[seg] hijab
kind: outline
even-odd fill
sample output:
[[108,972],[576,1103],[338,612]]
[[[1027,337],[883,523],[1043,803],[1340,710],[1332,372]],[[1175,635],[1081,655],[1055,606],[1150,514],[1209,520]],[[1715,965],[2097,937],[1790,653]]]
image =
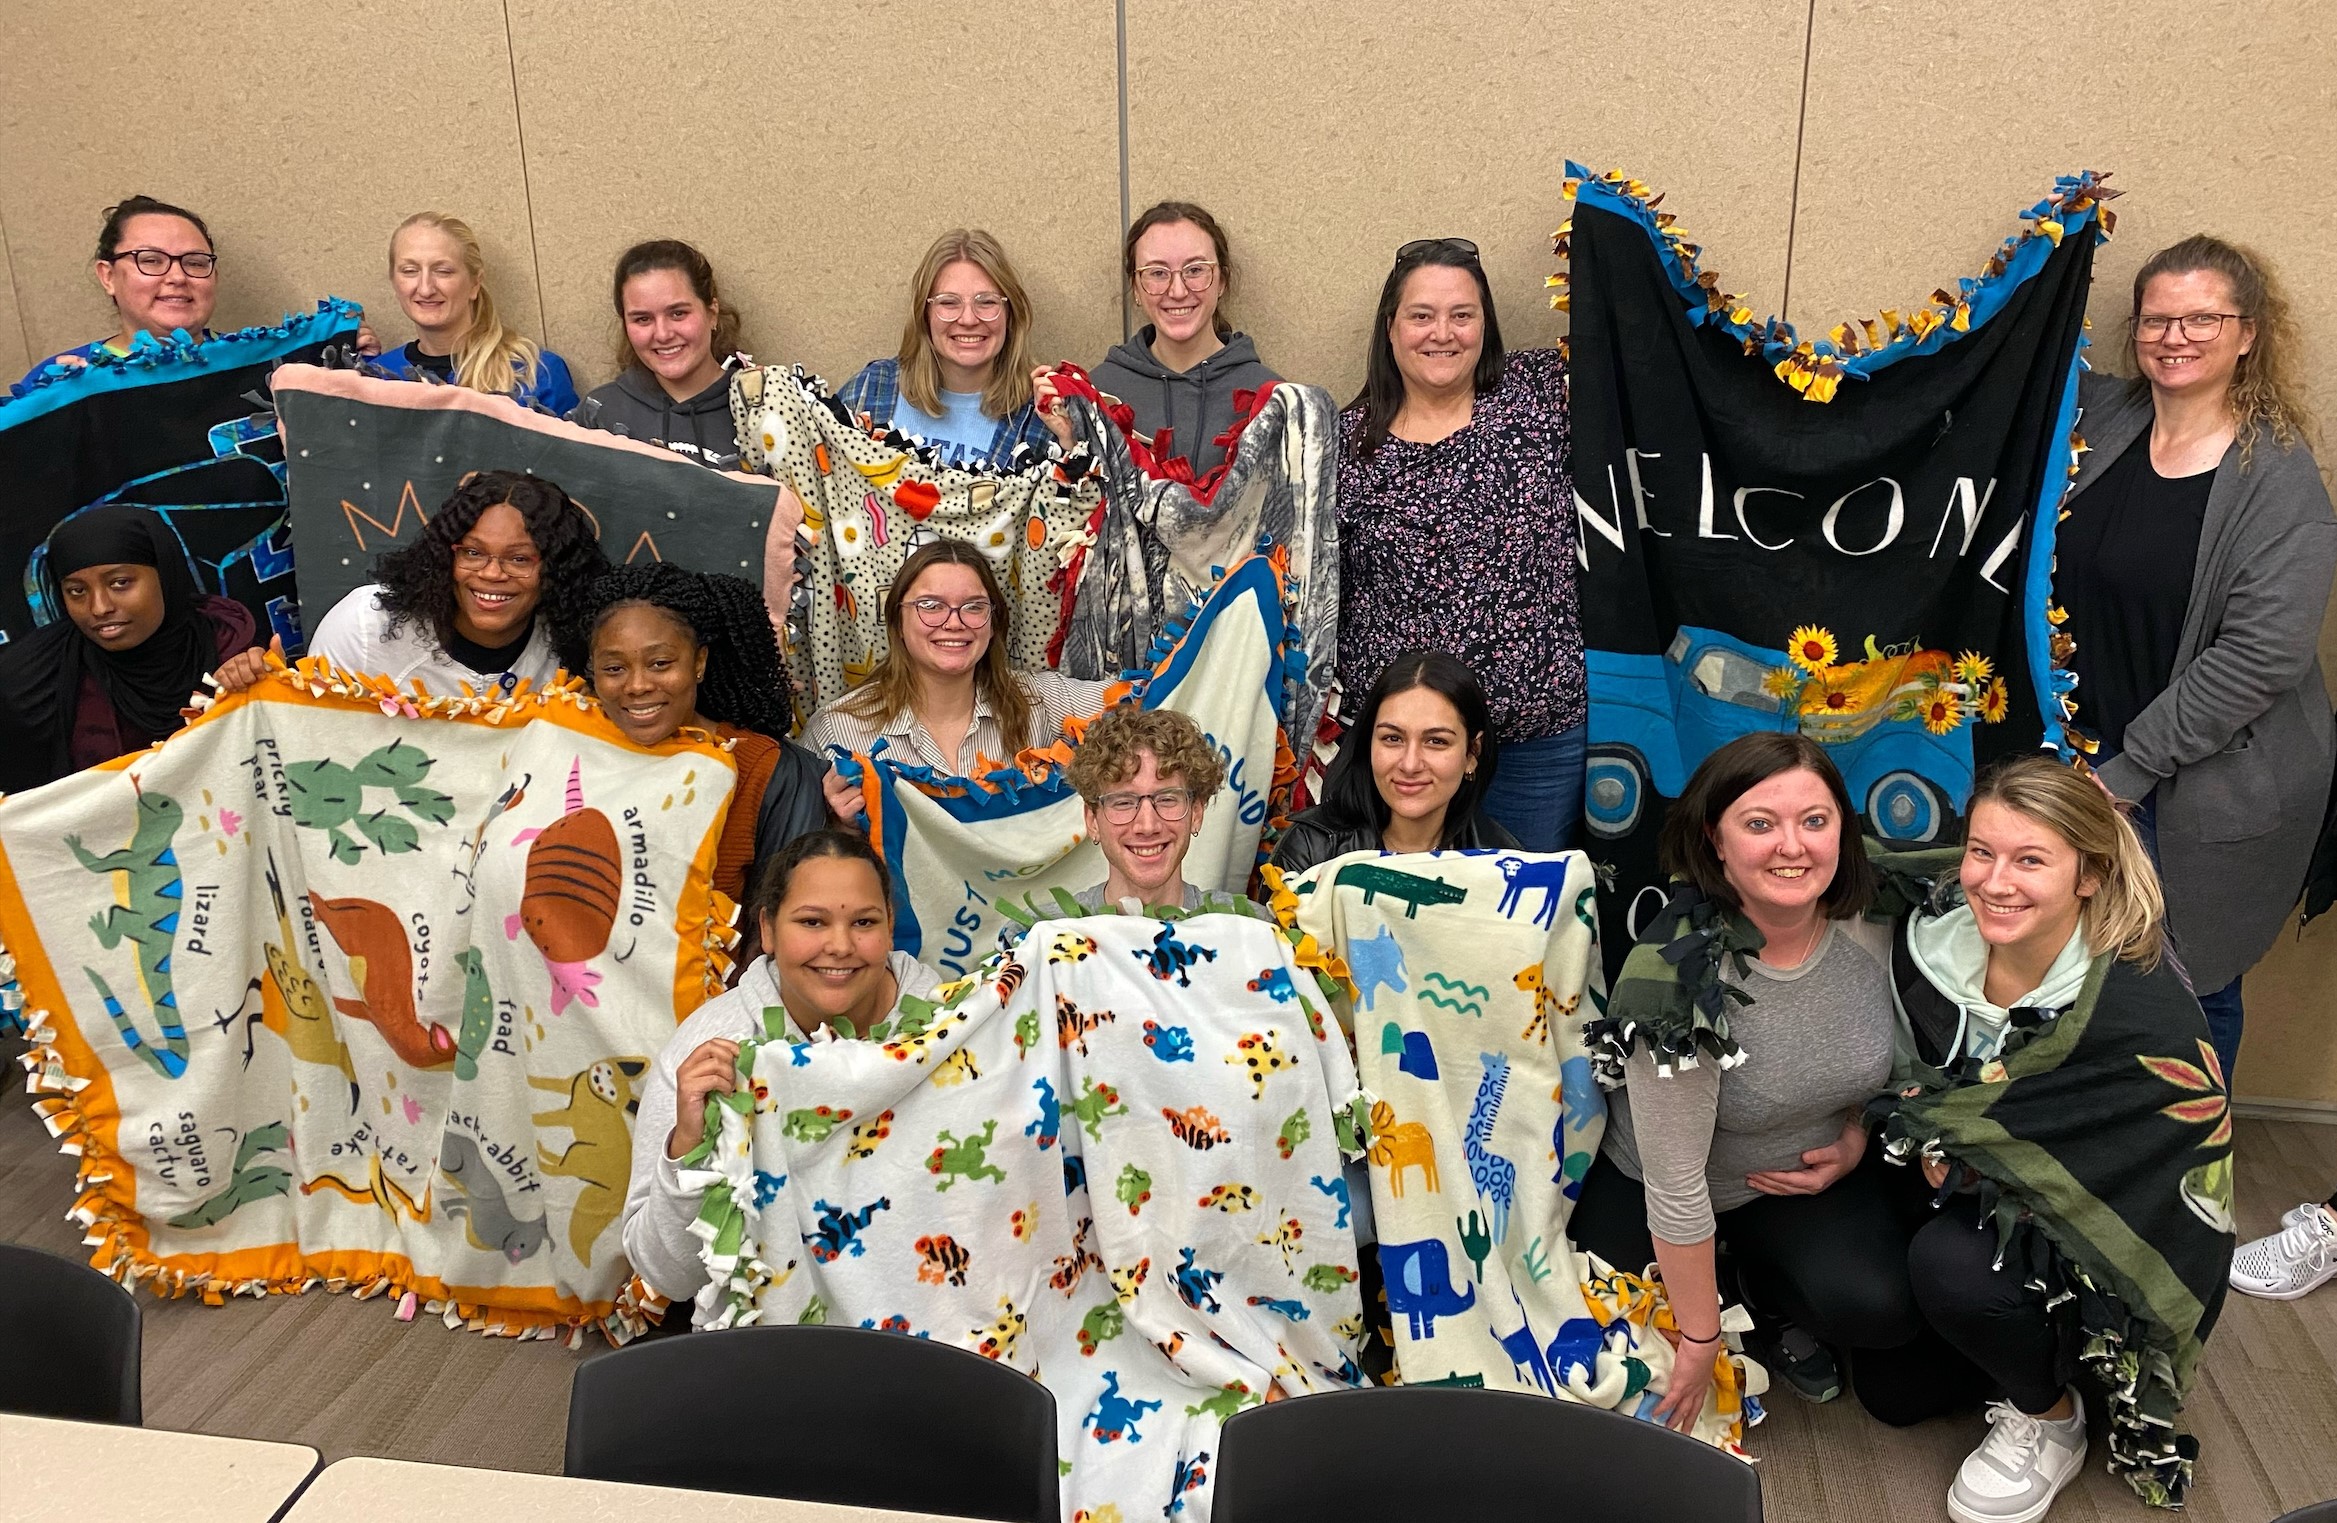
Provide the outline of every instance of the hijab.
[[[40,576],[53,621],[0,649],[0,700],[14,736],[0,767],[8,788],[36,786],[76,770],[69,751],[84,677],[92,678],[113,708],[126,740],[160,738],[181,727],[181,710],[216,660],[216,637],[198,605],[200,596],[182,547],[157,513],[143,507],[120,505],[85,510],[53,530]],[[161,624],[147,640],[127,650],[110,652],[88,638],[64,608],[63,580],[92,566],[128,563],[156,568],[165,609]]]

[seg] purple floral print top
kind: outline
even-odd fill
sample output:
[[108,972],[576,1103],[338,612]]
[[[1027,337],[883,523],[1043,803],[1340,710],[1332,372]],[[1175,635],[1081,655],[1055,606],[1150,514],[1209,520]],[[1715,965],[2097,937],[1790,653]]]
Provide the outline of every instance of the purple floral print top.
[[1477,398],[1470,424],[1432,445],[1388,437],[1369,460],[1359,454],[1364,424],[1360,405],[1342,412],[1337,507],[1341,550],[1340,679],[1350,711],[1390,659],[1412,647],[1442,650],[1464,660],[1487,689],[1496,739],[1513,743],[1551,736],[1584,722],[1587,710],[1576,580],[1577,555],[1564,360],[1557,350],[1511,352],[1499,387]]

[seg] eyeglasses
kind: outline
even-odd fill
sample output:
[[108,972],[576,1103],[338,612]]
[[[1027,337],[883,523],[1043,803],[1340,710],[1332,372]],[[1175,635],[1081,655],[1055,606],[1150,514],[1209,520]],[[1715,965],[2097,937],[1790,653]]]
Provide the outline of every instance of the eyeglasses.
[[[1009,304],[1002,296],[986,292],[973,297],[970,304],[972,315],[980,323],[993,323],[998,321],[1005,315]],[[964,298],[952,292],[927,298],[927,305],[946,321],[956,321],[967,311],[969,304]]]
[[2145,341],[2160,341],[2166,337],[2171,327],[2178,328],[2183,337],[2194,342],[2207,342],[2217,338],[2226,319],[2246,320],[2244,314],[2211,312],[2174,316],[2143,316],[2136,318],[2136,336]]
[[130,260],[141,274],[153,277],[165,275],[176,263],[189,279],[209,279],[215,274],[218,262],[217,256],[209,252],[173,254],[150,246],[118,252],[108,262]]
[[1397,250],[1396,261],[1400,263],[1438,251],[1450,251],[1472,261],[1479,257],[1479,248],[1472,241],[1455,236],[1415,240],[1404,244]]
[[1139,288],[1147,295],[1157,296],[1165,294],[1174,280],[1181,280],[1187,292],[1197,295],[1206,293],[1215,283],[1219,266],[1215,261],[1194,260],[1174,269],[1165,264],[1150,264],[1137,268],[1134,273]]
[[987,598],[977,598],[953,605],[940,598],[928,596],[910,600],[909,607],[915,611],[921,624],[928,629],[938,629],[946,626],[954,614],[964,628],[971,630],[987,627],[992,614],[992,603]]
[[491,564],[497,565],[510,576],[519,579],[533,578],[540,569],[542,558],[537,554],[526,552],[493,554],[468,545],[457,545],[453,551],[454,563],[466,571],[479,572]]
[[1150,803],[1158,819],[1165,823],[1178,823],[1186,818],[1191,800],[1189,791],[1182,788],[1169,788],[1146,794],[1122,792],[1104,795],[1098,799],[1096,807],[1106,820],[1115,825],[1125,825],[1135,822],[1143,804]]

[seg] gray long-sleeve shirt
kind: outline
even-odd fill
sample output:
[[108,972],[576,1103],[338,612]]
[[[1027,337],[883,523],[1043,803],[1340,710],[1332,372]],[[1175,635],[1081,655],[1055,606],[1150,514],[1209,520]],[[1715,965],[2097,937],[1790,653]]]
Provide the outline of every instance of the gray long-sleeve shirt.
[[[1666,1243],[1692,1244],[1713,1235],[1715,1213],[1746,1204],[1760,1194],[1745,1182],[1749,1172],[1802,1169],[1801,1153],[1835,1142],[1849,1113],[1885,1088],[1890,1075],[1894,1022],[1885,931],[1854,922],[1833,922],[1812,955],[1796,968],[1777,972],[1754,960],[1742,984],[1754,1003],[1731,1006],[1730,1025],[1747,1058],[1726,1072],[1712,1061],[1660,1077],[1643,1049],[1628,1060],[1626,1087],[1610,1096],[1604,1151],[1626,1175],[1642,1180],[1651,1234]],[[1723,978],[1739,984],[1732,970],[1724,966]]]

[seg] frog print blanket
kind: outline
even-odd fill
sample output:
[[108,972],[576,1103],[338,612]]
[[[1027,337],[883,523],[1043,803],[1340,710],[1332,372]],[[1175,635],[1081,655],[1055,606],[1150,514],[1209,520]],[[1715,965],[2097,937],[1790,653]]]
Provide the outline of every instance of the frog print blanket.
[[1209,1518],[1209,1479],[1221,1421],[1275,1392],[1289,1397],[1354,1384],[1362,1321],[1341,1139],[1353,1140],[1355,1072],[1311,974],[1275,927],[1238,915],[1200,915],[1172,922],[1116,915],[1049,921],[871,1039],[790,1044],[779,1011],[765,1016],[772,1037],[742,1047],[739,1092],[714,1104],[709,1137],[682,1177],[707,1193],[698,1226],[712,1279],[697,1303],[698,1326],[827,1322],[945,1340],[1031,1373],[1056,1397],[1065,1518]]
[[205,1298],[324,1288],[406,1297],[455,1325],[535,1337],[596,1322],[620,1339],[637,1326],[617,1224],[629,1179],[636,1085],[676,1023],[718,987],[729,915],[708,877],[735,771],[722,744],[694,730],[650,752],[635,748],[570,685],[500,699],[415,699],[309,660],[225,701],[158,747],[0,802],[0,924],[12,1003],[30,1027],[29,1088],[42,1119],[81,1165],[71,1216],[85,1226],[96,1266],[128,1284]]
[[[788,660],[801,688],[799,710],[809,714],[866,677],[887,649],[882,610],[885,593],[911,551],[945,535],[977,546],[995,570],[1011,605],[998,622],[1016,667],[1043,667],[1069,594],[1062,564],[1101,497],[1085,450],[1061,460],[1037,459],[1012,470],[940,465],[933,452],[895,429],[870,430],[801,366],[737,371],[732,384],[732,409],[742,450],[741,469],[776,477],[801,503],[802,521],[786,615]],[[767,586],[766,597],[777,607],[781,589]]]
[[[1359,1075],[1369,1095],[1371,1207],[1400,1381],[1538,1392],[1646,1417],[1662,1397],[1674,1358],[1672,1313],[1643,1266],[1609,1266],[1572,1248],[1565,1225],[1605,1129],[1605,1109],[1582,1028],[1605,998],[1599,967],[1593,869],[1584,855],[1479,851],[1410,855],[1348,854],[1287,878],[1269,869],[1277,914],[1303,936],[1302,955],[1326,963],[1345,985],[1337,1013],[1353,1030]],[[1732,1355],[1722,1360],[1696,1435],[1738,1453],[1744,1427],[1757,1419],[1765,1374]]]

